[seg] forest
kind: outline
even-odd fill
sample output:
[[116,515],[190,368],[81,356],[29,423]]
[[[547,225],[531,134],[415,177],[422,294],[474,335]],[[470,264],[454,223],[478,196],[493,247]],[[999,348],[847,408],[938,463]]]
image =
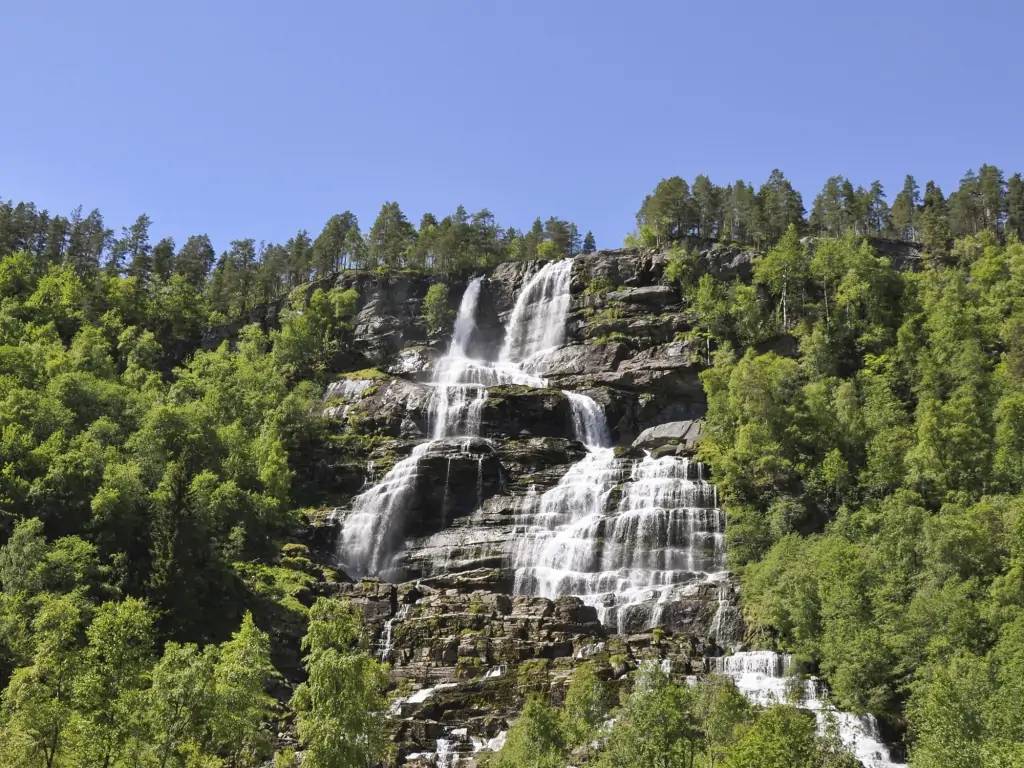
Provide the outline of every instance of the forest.
[[[359,295],[332,285],[340,270],[417,271],[444,280],[509,260],[555,259],[596,250],[594,236],[559,218],[537,219],[529,229],[502,228],[487,209],[409,221],[396,202],[385,203],[365,235],[350,211],[331,217],[316,238],[302,230],[282,245],[236,239],[219,256],[206,235],[156,239],[145,214],[115,235],[98,211],[54,216],[30,203],[0,202],[0,765],[21,766],[293,766],[296,755],[276,738],[282,728],[295,731],[309,768],[373,765],[387,755],[385,667],[370,657],[357,614],[343,602],[323,598],[302,606],[289,596],[320,570],[289,538],[318,491],[305,470],[326,429],[318,405],[337,356],[350,344]],[[742,578],[744,616],[758,644],[794,652],[805,669],[821,674],[844,709],[881,715],[892,732],[906,735],[913,768],[1024,767],[1024,180],[984,164],[948,195],[909,176],[890,205],[880,182],[857,188],[841,175],[828,179],[807,213],[801,196],[778,170],[758,188],[744,181],[718,187],[706,177],[663,179],[642,202],[626,246],[668,253],[667,279],[683,296],[694,323],[686,338],[703,349],[708,410],[701,456],[712,467],[728,516],[728,563]],[[604,747],[584,756],[589,766],[849,767],[849,757],[792,706],[756,711],[718,680],[686,688],[648,669],[620,703],[584,665],[560,706],[531,698],[493,764],[560,768],[615,717]],[[275,665],[274,627],[260,620],[267,599],[283,604],[303,624],[305,682],[288,692]],[[712,241],[744,244],[758,251],[750,283],[695,275],[697,249]],[[907,268],[880,254],[878,240],[916,242],[922,257]],[[446,315],[438,303],[430,323],[440,327]],[[281,306],[271,323],[260,308]]]

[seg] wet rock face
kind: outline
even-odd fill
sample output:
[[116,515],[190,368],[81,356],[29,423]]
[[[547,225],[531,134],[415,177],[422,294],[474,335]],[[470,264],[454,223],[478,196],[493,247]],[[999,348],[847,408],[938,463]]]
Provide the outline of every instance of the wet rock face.
[[456,518],[470,514],[502,488],[502,469],[497,455],[489,442],[481,439],[460,439],[437,442],[420,458],[414,505],[410,518],[415,524],[405,532],[412,536],[441,530]]
[[568,399],[562,391],[555,389],[539,389],[522,386],[507,385],[490,388],[481,413],[481,433],[490,436],[511,436],[572,437],[572,418]]
[[748,282],[752,279],[753,266],[756,256],[756,252],[747,247],[717,244],[711,246],[701,250],[696,263],[696,274],[698,278],[704,274],[709,274],[718,279],[728,281],[738,279],[744,282]]
[[382,365],[408,343],[426,341],[426,332],[422,321],[420,308],[428,286],[427,278],[421,276],[381,275],[370,272],[342,273],[337,286],[344,289],[353,288],[360,294],[360,308],[354,321],[354,335],[355,345],[369,364]]

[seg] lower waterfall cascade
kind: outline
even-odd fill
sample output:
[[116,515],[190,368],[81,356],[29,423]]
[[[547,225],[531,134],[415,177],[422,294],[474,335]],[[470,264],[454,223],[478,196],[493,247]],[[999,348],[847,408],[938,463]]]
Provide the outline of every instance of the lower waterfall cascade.
[[835,729],[841,742],[853,753],[865,768],[892,768],[904,764],[893,761],[888,747],[880,735],[877,720],[871,714],[857,715],[836,709],[827,699],[827,691],[823,683],[815,678],[802,678],[793,674],[793,656],[770,651],[747,651],[713,659],[713,672],[732,679],[741,693],[752,702],[760,706],[789,702],[814,713],[820,732],[824,733],[831,723]]
[[483,277],[471,279],[461,299],[447,353],[437,363],[432,374],[428,417],[429,441],[417,444],[410,455],[398,463],[379,481],[354,499],[349,513],[344,519],[336,553],[339,566],[352,577],[376,576],[390,581],[401,577],[395,559],[405,534],[407,506],[415,490],[419,463],[429,449],[444,440],[461,440],[463,448],[471,448],[470,439],[480,435],[480,412],[487,395],[487,387],[505,384],[545,387],[547,381],[528,372],[531,361],[564,341],[565,317],[569,305],[572,259],[548,263],[524,283],[512,312],[501,354],[495,362],[469,357],[468,350],[476,325],[476,318]]
[[565,594],[578,596],[598,610],[599,620],[623,633],[629,616],[640,613],[638,627],[649,628],[659,623],[662,609],[677,589],[693,581],[724,579],[724,516],[715,504],[716,496],[713,486],[703,479],[702,464],[674,456],[636,460],[617,458],[609,440],[603,414],[591,398],[576,394],[570,396],[577,436],[589,451],[583,460],[572,466],[556,486],[538,497],[527,497],[516,530],[520,531],[511,558],[515,574],[515,593],[553,598]]

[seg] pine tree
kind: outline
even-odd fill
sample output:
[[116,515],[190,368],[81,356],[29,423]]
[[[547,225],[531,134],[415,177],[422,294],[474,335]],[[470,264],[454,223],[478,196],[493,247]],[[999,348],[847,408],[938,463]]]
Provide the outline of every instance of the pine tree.
[[837,236],[841,234],[850,224],[845,208],[846,202],[843,191],[843,185],[848,182],[843,176],[833,176],[826,180],[824,187],[814,200],[809,220],[809,226],[811,230],[819,234]]
[[947,253],[951,236],[948,211],[946,201],[940,188],[930,180],[926,185],[923,205],[918,220],[921,241],[927,252],[936,257],[942,257]]
[[688,183],[677,175],[659,182],[654,191],[645,198],[636,216],[638,227],[649,228],[659,246],[682,238],[690,233],[696,223]]
[[65,262],[71,265],[79,276],[84,277],[92,275],[98,269],[101,257],[111,237],[111,231],[105,228],[102,215],[95,209],[82,219],[81,208],[77,208],[72,214],[69,224],[69,238]]
[[880,235],[888,231],[891,227],[889,207],[886,202],[884,189],[880,181],[874,180],[867,191],[862,193],[862,208],[864,220],[865,231],[871,234]]
[[554,243],[554,252],[559,256],[569,256],[574,255],[575,250],[578,246],[578,231],[574,223],[554,217],[549,217],[544,224],[544,240]]
[[168,237],[160,240],[152,249],[152,271],[155,278],[162,281],[166,281],[172,273],[174,265],[174,255],[175,247],[174,240]]
[[352,231],[358,232],[358,220],[351,211],[331,216],[314,242],[312,248],[312,266],[317,276],[324,276],[352,265],[352,254],[349,250],[350,241],[349,236]]
[[978,177],[979,197],[981,205],[981,212],[982,226],[993,231],[1000,231],[1006,214],[1006,186],[1002,171],[996,166],[984,164],[979,169]]
[[382,207],[367,236],[367,252],[368,266],[372,268],[383,267],[390,269],[397,269],[403,267],[407,252],[415,242],[416,232],[401,210],[397,202],[385,202]]
[[108,271],[113,274],[119,274],[127,261],[127,273],[143,282],[148,281],[151,275],[152,270],[151,247],[149,241],[149,228],[152,222],[146,214],[141,214],[131,226],[122,229],[122,236],[113,243],[107,267]]
[[722,216],[722,194],[720,189],[714,185],[706,175],[701,174],[696,177],[692,186],[692,196],[698,236],[707,239],[713,239],[717,237],[721,228]]
[[520,240],[519,258],[523,260],[532,260],[537,258],[537,250],[544,239],[544,225],[539,217],[534,220],[530,230]]
[[1006,197],[1007,209],[1007,215],[1004,229],[1007,234],[1013,234],[1024,240],[1024,178],[1020,173],[1016,173],[1008,180]]
[[952,236],[978,233],[984,226],[984,207],[981,196],[980,181],[974,170],[968,170],[962,178],[958,188],[944,204],[947,211],[948,225]]
[[313,251],[313,244],[306,230],[299,230],[296,235],[289,239],[285,245],[287,257],[286,285],[291,288],[309,281],[311,272]]
[[723,206],[723,229],[721,235],[724,239],[742,243],[753,242],[759,227],[759,214],[757,198],[753,186],[740,180],[736,182],[726,190]]
[[174,272],[184,277],[190,285],[198,289],[202,287],[215,259],[215,253],[208,236],[204,234],[190,236],[179,251],[174,261]]
[[918,239],[917,223],[920,200],[919,189],[916,181],[913,176],[907,175],[902,189],[894,200],[891,212],[891,223],[895,236],[900,239],[914,241]]
[[595,239],[591,231],[588,230],[583,240],[581,253],[586,254],[595,252],[596,248],[596,244]]
[[803,225],[804,209],[801,196],[792,186],[779,169],[774,169],[767,180],[758,191],[757,195],[760,212],[760,230],[757,238],[763,243],[775,243],[791,225],[798,228]]

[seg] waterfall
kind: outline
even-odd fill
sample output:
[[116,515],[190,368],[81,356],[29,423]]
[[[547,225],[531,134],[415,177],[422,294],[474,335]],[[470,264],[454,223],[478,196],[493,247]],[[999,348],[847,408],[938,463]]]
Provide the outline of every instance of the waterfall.
[[529,363],[532,358],[557,347],[564,342],[566,320],[571,298],[572,258],[544,265],[522,288],[510,316],[499,361],[519,367]]
[[[517,534],[510,543],[509,558],[514,574],[514,593],[550,597],[575,594],[597,609],[601,621],[619,628],[656,625],[664,608],[685,585],[718,577],[723,570],[723,518],[714,486],[703,479],[703,466],[680,457],[617,459],[602,408],[586,394],[566,391],[575,436],[588,451],[549,491],[525,497],[516,521]],[[393,580],[402,576],[397,559],[409,526],[406,517],[416,495],[420,458],[438,441],[462,440],[463,451],[471,451],[470,438],[478,437],[488,388],[502,383],[546,387],[548,383],[532,369],[564,341],[571,296],[572,259],[545,264],[522,285],[509,316],[504,340],[497,361],[469,357],[483,278],[472,279],[462,296],[448,351],[435,367],[429,404],[429,441],[420,444],[377,483],[355,498],[339,538],[338,562],[352,576],[374,575]],[[477,506],[482,502],[482,457],[473,455],[478,461]]]
[[393,633],[395,624],[404,620],[408,614],[409,604],[402,604],[394,615],[385,621],[383,634],[380,645],[379,657],[382,662],[389,661],[393,648]]
[[603,412],[590,397],[568,391],[576,436],[587,448],[587,456],[569,469],[557,485],[526,506],[517,519],[518,536],[511,556],[515,592],[552,598],[566,594],[575,595],[596,608],[602,623],[614,623],[621,634],[629,623],[651,627],[660,621],[663,608],[678,587],[697,580],[720,577],[724,567],[724,516],[717,507],[714,486],[704,481],[701,465],[680,457],[646,458],[639,461],[615,458]]
[[570,403],[573,425],[574,435],[579,440],[590,450],[611,446],[611,440],[606,420],[603,412],[594,400],[588,396],[564,390],[562,391]]
[[410,455],[396,463],[384,477],[353,500],[351,510],[344,520],[337,547],[337,557],[340,567],[353,577],[372,575],[389,578],[396,575],[392,557],[399,550],[407,528],[406,514],[415,494],[420,459],[429,448],[441,440],[464,431],[470,435],[479,429],[479,412],[486,394],[485,388],[473,381],[465,382],[467,371],[474,370],[474,362],[466,357],[465,351],[474,328],[482,278],[478,277],[470,281],[460,302],[449,350],[439,362],[434,372],[428,417],[431,427],[431,440],[415,446]]
[[380,481],[353,499],[351,510],[344,520],[338,542],[337,553],[340,567],[353,577],[375,574],[387,578],[391,572],[390,558],[402,539],[405,525],[405,513],[415,491],[419,460],[432,443],[423,443],[416,446],[410,455],[395,464]]
[[731,678],[743,695],[756,704],[766,706],[776,703],[790,702],[815,714],[819,731],[824,733],[832,721],[835,725],[841,742],[852,751],[865,768],[893,768],[901,764],[892,759],[888,748],[880,736],[877,720],[871,715],[856,715],[838,710],[827,700],[827,692],[823,684],[815,678],[803,678],[793,675],[793,660],[791,656],[770,651],[749,651],[713,659],[713,672]]
[[[429,441],[417,445],[408,457],[396,463],[382,479],[355,498],[343,523],[335,555],[340,567],[352,577],[377,576],[387,579],[399,578],[401,573],[395,562],[408,528],[407,512],[415,497],[420,459],[432,446],[443,440],[477,437],[480,433],[481,415],[490,385],[517,384],[538,387],[547,386],[546,380],[524,370],[523,366],[530,358],[552,349],[564,340],[565,319],[570,301],[572,259],[548,263],[526,281],[516,298],[499,358],[496,362],[472,358],[467,355],[475,328],[483,277],[471,279],[461,298],[448,350],[434,368],[428,411]],[[478,456],[478,504],[481,494],[483,458]],[[469,451],[470,442],[466,439],[461,449]]]

